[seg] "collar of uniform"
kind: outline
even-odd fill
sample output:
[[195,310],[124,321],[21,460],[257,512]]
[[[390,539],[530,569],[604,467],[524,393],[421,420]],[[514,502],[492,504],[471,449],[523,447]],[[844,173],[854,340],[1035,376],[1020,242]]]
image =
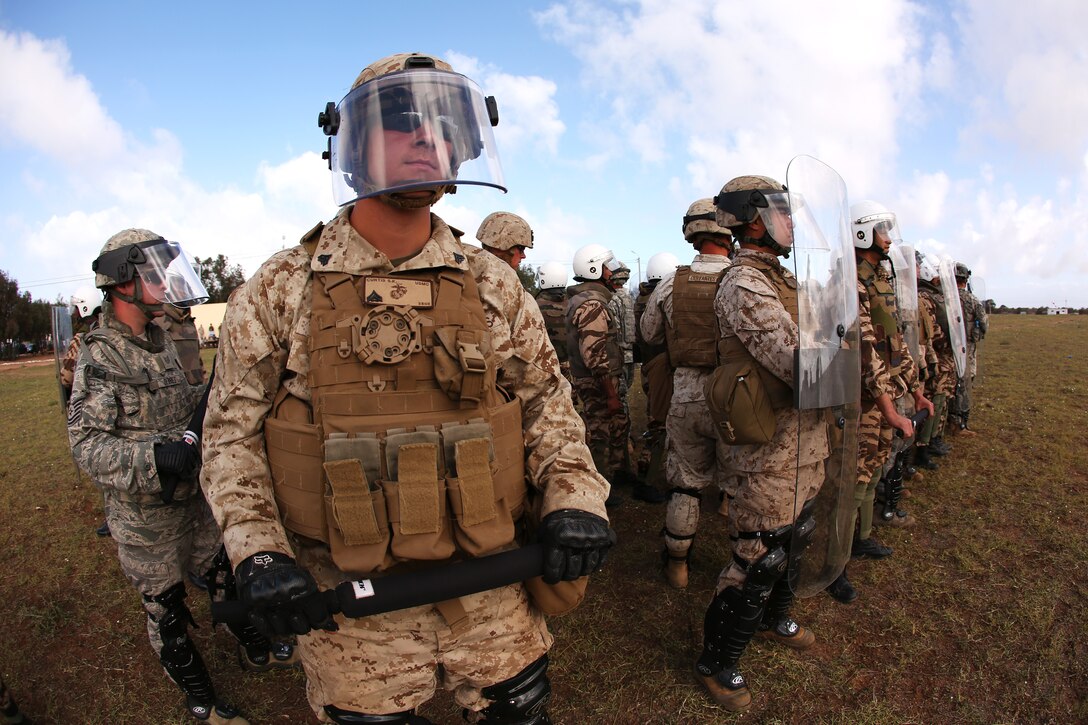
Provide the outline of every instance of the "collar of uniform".
[[705,254],[699,253],[694,257],[693,262],[714,263],[728,262],[730,258],[725,255],[711,254]]
[[778,256],[771,252],[760,251],[741,248],[735,255],[734,260],[743,257],[752,257],[778,266],[782,266]]
[[877,276],[877,265],[875,265],[868,260],[860,257],[857,261],[857,272],[859,280],[867,280]]
[[[341,272],[354,275],[378,274],[391,272],[393,268],[389,258],[373,246],[352,227],[349,216],[354,205],[348,205],[342,209],[332,221],[324,227],[311,260],[311,269],[315,272]],[[424,269],[448,267],[464,270],[468,269],[467,256],[448,225],[438,216],[431,214],[431,236],[420,252],[399,266],[397,270]]]
[[155,353],[162,349],[163,341],[162,337],[163,333],[162,329],[152,322],[148,322],[143,336],[136,336],[131,327],[112,316],[104,318],[103,326],[121,333],[137,346]]

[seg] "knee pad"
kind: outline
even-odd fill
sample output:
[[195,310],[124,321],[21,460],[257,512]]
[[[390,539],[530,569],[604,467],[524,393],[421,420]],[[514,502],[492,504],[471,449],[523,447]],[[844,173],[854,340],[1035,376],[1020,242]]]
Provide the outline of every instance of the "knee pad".
[[745,569],[747,574],[742,591],[746,596],[758,598],[763,602],[776,582],[785,575],[789,564],[789,556],[784,546],[779,544],[768,550],[760,559],[750,562],[734,555],[734,559],[741,567]]
[[153,602],[163,607],[165,611],[161,616],[157,617],[148,612],[148,616],[158,624],[159,632],[165,646],[168,641],[183,638],[187,639],[188,625],[197,626],[185,602],[187,592],[183,582],[179,582],[160,594],[153,596],[144,595],[145,602]]
[[550,722],[546,710],[551,693],[550,681],[547,676],[548,658],[546,654],[513,677],[497,684],[482,688],[482,695],[493,702],[479,713],[482,717],[478,722],[490,725],[545,725]]
[[323,709],[328,716],[338,725],[433,725],[430,720],[417,715],[410,711],[383,715],[370,715],[346,710],[330,705],[325,705]]

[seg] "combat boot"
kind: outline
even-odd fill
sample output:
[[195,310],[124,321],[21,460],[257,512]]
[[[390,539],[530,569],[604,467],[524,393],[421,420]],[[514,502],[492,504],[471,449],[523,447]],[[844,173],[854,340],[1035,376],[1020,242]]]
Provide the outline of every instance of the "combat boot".
[[851,558],[867,558],[877,560],[884,558],[892,554],[893,550],[889,547],[883,545],[874,538],[870,537],[865,539],[854,539],[851,554]]
[[108,537],[112,535],[110,530],[108,521],[103,521],[102,525],[95,530],[96,535],[100,537]]
[[941,457],[945,456],[952,451],[952,446],[943,441],[943,436],[934,438],[929,442],[929,447],[931,455],[935,455]]
[[186,695],[186,706],[190,714],[198,721],[214,725],[249,725],[249,721],[242,716],[237,709],[227,703],[219,702],[212,704],[203,704],[193,697]]
[[957,435],[964,437],[973,437],[977,435],[976,432],[966,427],[966,423],[961,427],[957,429]]
[[297,668],[299,664],[299,656],[293,645],[286,642],[273,642],[266,646],[247,646],[238,642],[238,659],[240,667],[245,671],[254,672],[261,672],[273,669],[284,669]]
[[696,665],[695,674],[696,678],[708,691],[715,703],[724,709],[733,712],[743,711],[751,705],[752,698],[743,675],[735,667],[721,670],[717,674],[708,676],[703,674]]
[[691,551],[690,545],[686,552],[682,555],[678,555],[669,551],[667,547],[662,550],[663,573],[666,581],[672,589],[683,590],[688,586],[689,578],[689,562]]
[[781,620],[772,627],[765,624],[761,625],[759,633],[760,637],[781,643],[786,646],[799,651],[806,650],[815,644],[815,635],[811,630],[800,625],[789,617]]
[[850,604],[858,598],[859,594],[848,578],[845,568],[837,579],[828,586],[825,591],[835,600],[843,604]]
[[936,470],[939,468],[939,464],[933,460],[930,452],[930,448],[927,444],[926,446],[918,446],[915,458],[915,461],[919,469]]

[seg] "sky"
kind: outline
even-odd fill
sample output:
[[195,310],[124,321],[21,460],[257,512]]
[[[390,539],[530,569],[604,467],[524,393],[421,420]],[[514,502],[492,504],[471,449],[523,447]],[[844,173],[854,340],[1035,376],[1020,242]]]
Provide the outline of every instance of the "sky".
[[473,240],[480,221],[492,211],[512,211],[529,221],[537,239],[526,263],[570,262],[578,247],[604,243],[640,277],[650,256],[665,250],[688,262],[694,254],[681,235],[681,220],[691,201],[713,196],[733,177],[754,173],[786,181],[791,158],[815,156],[842,175],[851,202],[873,198],[897,213],[904,240],[929,253],[950,255],[973,269],[973,284],[999,305],[1088,307],[1088,45],[1083,42],[1088,4],[1065,0],[833,1],[650,0],[416,2],[409,16],[404,3],[339,3],[334,10],[284,0],[181,3],[0,0],[0,268],[36,299],[60,300],[93,283],[90,265],[109,236],[128,227],[144,227],[182,244],[193,257],[223,254],[250,274],[269,256],[336,212],[317,115],[328,101],[339,102],[363,66],[395,52],[422,52],[440,56],[498,100],[500,123],[494,132],[509,192],[471,186],[441,200],[434,211]]

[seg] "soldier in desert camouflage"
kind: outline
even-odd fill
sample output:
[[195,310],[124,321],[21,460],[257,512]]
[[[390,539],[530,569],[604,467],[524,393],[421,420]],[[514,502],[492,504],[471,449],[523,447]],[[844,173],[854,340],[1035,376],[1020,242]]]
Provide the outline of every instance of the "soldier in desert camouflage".
[[510,212],[501,211],[489,214],[481,223],[476,236],[485,250],[507,263],[517,272],[526,255],[526,250],[533,248],[534,234],[530,226],[523,218]]
[[714,302],[720,273],[729,266],[733,243],[731,231],[717,225],[713,199],[699,199],[690,205],[682,221],[684,239],[693,245],[697,253],[690,265],[681,266],[659,284],[650,297],[640,323],[641,334],[648,344],[665,343],[669,360],[674,369],[672,398],[666,422],[667,445],[666,474],[671,487],[665,518],[665,579],[673,588],[682,589],[688,585],[688,562],[698,528],[702,491],[713,482],[716,490],[724,491],[729,474],[727,446],[718,435],[706,404],[704,390],[706,381],[716,364],[716,347],[719,336],[714,310]]
[[[475,722],[548,724],[547,654],[553,640],[542,615],[549,590],[575,589],[603,561],[612,540],[603,508],[609,485],[592,467],[577,414],[539,311],[508,263],[461,241],[430,208],[453,185],[464,183],[503,187],[491,126],[499,120],[495,101],[437,57],[402,53],[366,66],[340,104],[329,103],[319,120],[330,140],[329,158],[339,214],[266,262],[228,303],[205,427],[203,483],[236,570],[241,599],[267,630],[298,633],[310,704],[320,721],[340,723],[424,723],[415,710],[444,686]],[[543,591],[532,581],[355,620],[332,614],[315,593],[350,579],[447,566],[451,560],[487,555],[517,546],[534,523],[545,550]]]
[[778,259],[789,255],[794,241],[794,229],[786,187],[768,176],[741,176],[727,182],[715,199],[717,224],[730,230],[740,247],[721,279],[714,302],[719,333],[718,360],[746,359],[761,381],[773,410],[775,429],[766,442],[731,445],[728,462],[738,479],[730,509],[728,531],[733,543],[733,558],[720,574],[715,595],[705,614],[702,652],[695,665],[695,675],[718,705],[732,712],[747,709],[752,699],[747,683],[737,664],[755,633],[800,651],[815,644],[815,634],[788,617],[794,594],[788,572],[797,565],[803,545],[796,529],[811,531],[814,499],[825,479],[824,465],[830,450],[823,410],[793,407],[794,354],[799,345],[797,279]]

